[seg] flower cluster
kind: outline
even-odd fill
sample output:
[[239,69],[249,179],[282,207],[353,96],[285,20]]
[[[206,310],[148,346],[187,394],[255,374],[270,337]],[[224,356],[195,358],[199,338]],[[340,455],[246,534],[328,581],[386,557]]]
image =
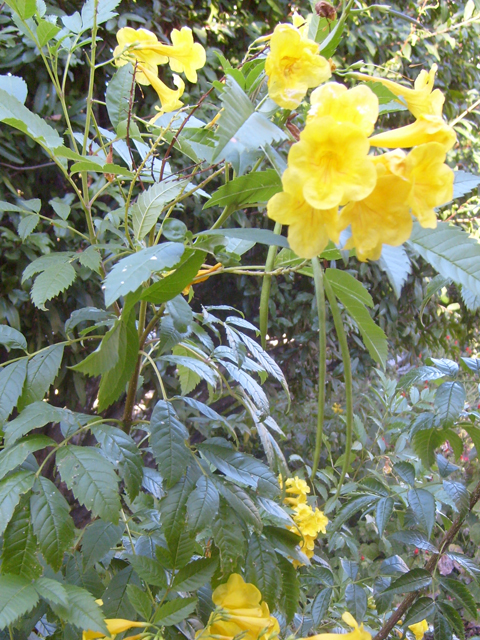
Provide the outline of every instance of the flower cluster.
[[197,640],[211,640],[216,639],[229,640],[241,634],[242,640],[273,640],[277,638],[280,630],[278,621],[270,614],[268,606],[262,599],[262,594],[252,583],[245,583],[241,575],[235,573],[230,575],[228,581],[215,589],[212,595],[212,599],[217,608],[211,614],[206,628],[196,634]]
[[[378,98],[366,84],[349,89],[333,81],[313,90],[306,126],[289,152],[287,169],[282,176],[283,191],[270,198],[267,209],[270,218],[289,227],[288,237],[291,248],[302,258],[311,258],[320,254],[330,240],[338,244],[341,232],[349,227],[352,233],[343,248],[356,249],[357,257],[362,261],[380,259],[383,244],[397,246],[403,244],[411,235],[413,215],[423,227],[436,227],[435,209],[453,198],[453,172],[445,163],[446,153],[455,144],[456,134],[444,121],[442,116],[443,94],[438,90],[432,91],[436,68],[428,72],[422,71],[413,90],[383,79],[360,76],[362,80],[383,82],[400,102],[404,102],[416,119],[414,123],[394,130],[372,135],[379,113]],[[380,147],[393,150],[382,154],[370,155],[370,147]]]
[[318,53],[319,45],[307,37],[305,28],[288,24],[278,24],[270,40],[270,50],[265,63],[265,71],[268,77],[268,90],[270,98],[283,108],[292,109],[297,108],[305,96],[309,88],[317,87],[331,77],[331,70],[329,62]]
[[[135,68],[135,79],[139,84],[152,86],[158,94],[161,104],[161,113],[169,112],[179,109],[183,104],[180,99],[185,89],[185,85],[182,79],[176,74],[183,73],[190,82],[197,82],[197,70],[203,67],[206,61],[206,55],[203,46],[199,43],[194,42],[192,32],[190,28],[183,26],[181,30],[173,29],[171,33],[171,45],[164,44],[159,41],[155,34],[145,29],[135,29],[128,27],[123,27],[117,33],[118,46],[114,50],[115,63],[119,67],[131,62]],[[177,90],[169,88],[158,76],[158,66],[168,64],[174,73],[173,80]]]
[[[288,505],[292,508],[294,513],[293,518],[296,526],[289,527],[290,531],[297,533],[299,530],[303,539],[300,545],[301,551],[309,558],[313,557],[314,553],[314,543],[320,532],[325,534],[328,522],[328,518],[318,508],[312,509],[307,503],[307,495],[310,491],[310,489],[305,481],[296,476],[285,480],[285,494],[284,503]],[[298,566],[300,562],[293,560],[294,565]]]

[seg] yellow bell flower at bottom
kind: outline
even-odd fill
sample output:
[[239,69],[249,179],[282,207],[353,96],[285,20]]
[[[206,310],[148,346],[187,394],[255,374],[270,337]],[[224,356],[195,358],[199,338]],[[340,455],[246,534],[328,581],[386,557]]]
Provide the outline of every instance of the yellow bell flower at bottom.
[[[177,75],[173,75],[173,81],[177,87],[176,91],[171,89],[161,81],[159,77],[141,64],[138,64],[137,68],[143,73],[148,80],[150,84],[157,93],[161,103],[161,107],[160,112],[157,117],[164,113],[168,113],[179,109],[183,106],[183,102],[180,101],[180,98],[183,94],[185,87],[183,80]],[[151,121],[154,122],[156,118]]]
[[456,135],[453,129],[445,122],[441,116],[429,115],[421,115],[414,123],[395,129],[389,130],[373,136],[369,140],[371,146],[389,148],[408,148],[430,142],[436,142],[442,145],[445,151],[450,150],[454,145],[456,141]]
[[[113,53],[115,60],[115,65],[118,67],[124,66],[130,61],[134,66],[139,63],[157,76],[157,66],[168,62],[168,58],[151,48],[159,43],[157,36],[149,30],[141,28],[136,30],[130,27],[123,27],[116,34],[118,44]],[[137,69],[135,78],[138,83],[144,85],[149,85],[150,81],[142,72]]]
[[345,634],[327,633],[323,633],[311,636],[307,638],[301,638],[298,640],[372,640],[372,637],[370,633],[364,630],[363,623],[359,626],[356,621],[350,613],[346,612],[342,615],[342,618],[346,624],[353,628],[353,630]]
[[429,626],[426,620],[424,618],[424,620],[418,623],[410,625],[408,628],[411,630],[415,637],[415,640],[423,640],[424,635],[428,630]]
[[[90,640],[115,638],[116,635],[133,628],[145,628],[149,623],[131,621],[124,619],[105,619],[106,626],[110,635],[107,636],[102,633],[91,631],[83,631],[82,640]],[[137,634],[139,635],[129,637],[129,640],[133,640],[133,638],[138,638],[142,636],[142,634]]]

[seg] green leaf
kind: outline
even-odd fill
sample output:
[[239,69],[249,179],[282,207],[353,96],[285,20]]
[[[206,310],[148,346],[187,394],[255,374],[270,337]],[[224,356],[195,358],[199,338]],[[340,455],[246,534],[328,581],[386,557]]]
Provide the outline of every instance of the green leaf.
[[171,403],[161,400],[156,404],[151,417],[150,426],[150,443],[153,454],[158,464],[160,471],[168,486],[174,485],[184,473],[191,456],[190,451],[184,442],[188,439],[188,432],[184,425],[180,422]]
[[192,531],[197,532],[201,531],[211,524],[219,508],[219,495],[215,486],[209,478],[202,475],[196,483],[196,487],[189,496],[187,502],[187,527]]
[[64,552],[68,550],[73,543],[75,536],[75,529],[73,521],[70,515],[70,508],[64,497],[52,482],[46,478],[40,476],[35,484],[31,499],[32,524],[39,543],[40,549],[47,562],[57,571],[62,565]]
[[40,576],[42,572],[42,568],[38,561],[37,552],[37,541],[34,534],[30,518],[30,510],[28,499],[23,498],[18,504],[12,517],[4,533],[3,539],[2,558],[2,574],[15,574],[29,579],[33,579]]
[[66,263],[61,270],[54,266],[49,268],[44,271],[36,278],[30,293],[32,301],[36,307],[42,310],[46,310],[44,303],[49,300],[55,297],[61,292],[66,290],[74,281],[76,277],[76,271],[70,263]]
[[14,12],[18,14],[20,18],[24,21],[34,16],[37,10],[36,4],[36,0],[6,0],[6,4],[11,8],[12,8]]
[[55,266],[59,269],[72,260],[75,256],[75,254],[71,252],[59,252],[61,251],[43,255],[31,262],[25,269],[22,276],[22,284],[35,275],[35,274],[40,273],[53,266]]
[[250,496],[243,489],[232,483],[223,482],[218,480],[214,476],[212,480],[215,484],[220,494],[233,509],[238,517],[247,525],[253,526],[257,531],[261,531],[263,525],[261,517],[257,507]]
[[99,519],[89,524],[85,529],[82,539],[82,547],[84,566],[86,569],[101,561],[110,550],[115,548],[121,539],[125,529],[123,522],[116,525]]
[[274,609],[278,598],[281,581],[281,575],[278,566],[277,558],[273,546],[260,534],[254,532],[250,537],[247,544],[247,555],[245,560],[246,568],[246,581],[254,584],[260,591],[263,597],[271,609]]
[[443,588],[455,598],[459,605],[467,611],[469,615],[475,620],[477,619],[477,607],[474,599],[466,585],[458,580],[451,578],[442,578],[440,582]]
[[27,367],[28,361],[25,357],[0,369],[0,423],[3,423],[8,417],[15,406],[22,392],[27,372]]
[[65,415],[65,410],[50,405],[44,402],[40,401],[28,405],[17,417],[4,425],[5,439],[7,446],[11,445],[28,432],[32,430],[43,426],[50,422],[59,422]]
[[120,501],[118,493],[118,479],[111,464],[94,448],[68,445],[59,449],[56,455],[58,469],[63,480],[72,491],[77,500],[94,514],[109,522],[117,523],[120,509]]
[[228,205],[233,205],[238,208],[249,203],[259,203],[266,202],[274,195],[282,190],[282,184],[277,172],[271,168],[270,170],[252,173],[234,179],[219,188],[204,205],[203,210],[215,206],[224,207]]
[[282,587],[281,591],[284,597],[283,600],[283,607],[285,612],[287,625],[292,621],[297,610],[300,597],[300,588],[296,570],[292,563],[281,555],[277,553],[277,560],[282,576]]
[[394,506],[394,501],[391,497],[386,497],[380,499],[377,504],[376,509],[376,521],[379,534],[382,537],[386,526],[393,512]]
[[439,222],[436,229],[423,229],[418,222],[414,222],[410,243],[412,247],[444,277],[449,278],[465,287],[476,295],[480,295],[480,245],[478,241],[470,236],[459,227],[450,225],[443,222]]
[[436,510],[435,503],[435,499],[431,493],[423,489],[412,489],[408,491],[407,497],[408,503],[415,515],[415,517],[421,526],[427,533],[428,537],[430,537],[435,521],[435,516]]
[[348,584],[346,588],[345,595],[346,607],[347,609],[359,623],[363,621],[367,608],[367,596],[365,590],[360,586],[356,584]]
[[437,448],[447,440],[449,434],[449,430],[440,431],[434,428],[418,430],[412,438],[412,446],[416,454],[420,456],[423,466],[429,467],[435,463],[435,449]]
[[39,596],[44,600],[50,604],[57,605],[64,607],[68,607],[68,596],[67,592],[62,584],[56,580],[44,577],[41,577],[35,582],[34,586]]
[[101,260],[101,256],[98,250],[91,246],[84,251],[78,254],[78,259],[80,263],[84,266],[97,273],[100,273]]
[[[311,613],[315,627],[320,626],[324,620],[329,609],[333,591],[333,590],[330,586],[319,591],[316,596],[312,603]],[[351,615],[354,615],[353,610]]]
[[161,515],[162,526],[169,546],[172,546],[179,536],[184,524],[186,511],[186,505],[188,498],[194,487],[192,480],[188,474],[182,478],[169,490],[167,494],[161,501],[159,507]]
[[4,629],[17,620],[25,615],[35,607],[39,599],[38,595],[30,579],[20,576],[6,575],[0,575],[0,629]]
[[437,390],[435,395],[434,406],[442,423],[451,425],[459,416],[461,411],[463,411],[466,398],[465,389],[463,384],[455,381],[448,381],[441,384]]
[[38,23],[37,30],[37,39],[41,48],[44,46],[51,40],[60,32],[60,28],[48,20],[40,19]]
[[128,63],[118,69],[108,83],[106,94],[106,105],[109,118],[114,129],[116,130],[120,122],[128,119],[129,111],[131,107],[131,102],[134,98],[135,87],[134,78],[134,69],[132,64]]
[[432,581],[432,577],[430,573],[424,569],[416,568],[402,575],[383,591],[386,593],[395,594],[400,594],[409,593],[422,590],[430,585]]
[[[190,560],[195,552],[195,545],[194,540],[190,532],[183,527],[172,539],[171,537],[167,540],[169,552],[168,557],[168,561],[172,563],[172,567],[179,569],[183,568]],[[159,546],[156,549],[157,558],[159,553],[162,553]],[[163,562],[163,555],[158,559]]]
[[19,411],[27,405],[37,401],[42,400],[45,394],[55,379],[61,364],[64,348],[64,344],[55,344],[43,350],[31,359],[28,364],[26,381],[24,391],[19,402]]
[[167,584],[167,580],[163,566],[156,560],[143,555],[128,555],[127,558],[133,568],[140,578],[150,585],[166,588]]
[[404,628],[422,621],[433,614],[435,610],[435,602],[430,597],[420,597],[407,612],[403,624]]
[[71,367],[75,371],[94,377],[107,372],[115,366],[125,353],[126,348],[127,332],[125,323],[118,319],[114,326],[106,333],[97,349],[91,353],[83,360],[77,364]]
[[[398,554],[385,559],[381,564],[380,573],[387,575],[395,575],[399,573],[407,573],[409,569],[408,566],[402,558]],[[394,534],[393,538],[398,534]],[[400,533],[405,533],[403,532],[397,532]]]
[[177,625],[195,611],[197,603],[197,597],[191,597],[189,598],[179,598],[167,602],[159,607],[156,612],[153,621],[155,623],[164,626],[170,626]]
[[330,528],[330,531],[336,531],[354,515],[360,511],[365,511],[365,509],[375,503],[379,499],[377,496],[369,495],[365,495],[351,499],[340,508]]
[[233,509],[222,499],[220,502],[220,507],[216,518],[212,523],[212,531],[214,541],[220,552],[220,556],[221,566],[224,573],[230,573],[234,568],[238,559],[244,557],[246,540],[243,528],[241,522]]
[[49,446],[55,445],[55,441],[48,437],[40,434],[25,437],[26,438],[10,447],[5,447],[0,453],[0,480],[23,463],[30,454]]
[[[196,591],[211,579],[217,567],[218,561],[216,558],[201,558],[191,562],[185,566],[176,574],[171,587],[178,592]],[[262,595],[265,597],[262,590]]]
[[105,617],[114,618],[133,619],[135,615],[134,609],[132,606],[128,597],[128,589],[129,585],[140,586],[140,581],[137,576],[133,571],[132,567],[128,566],[117,572],[110,581],[105,591],[102,596],[103,603],[103,610]]
[[0,535],[2,535],[12,517],[16,507],[20,500],[21,496],[31,489],[36,475],[29,471],[20,470],[4,479],[0,483]]
[[416,383],[435,380],[445,377],[445,373],[432,366],[424,366],[413,369],[401,377],[398,386],[398,390],[407,389]]
[[88,630],[106,634],[108,633],[104,620],[104,614],[92,595],[86,590],[80,587],[70,584],[64,584],[64,588],[67,594],[68,600],[68,607],[57,604],[52,606],[53,609],[61,619],[83,630]]
[[456,636],[461,640],[465,640],[465,628],[464,623],[460,615],[456,609],[447,603],[441,602],[437,600],[436,605],[448,622],[450,626],[455,632]]
[[198,448],[206,459],[229,478],[256,489],[260,480],[269,491],[274,498],[280,491],[277,479],[267,466],[258,460],[252,457],[234,450],[224,438],[211,438],[198,445]]
[[447,619],[437,611],[434,618],[434,640],[452,640],[452,630],[449,623]]
[[454,171],[454,190],[453,199],[456,199],[462,197],[471,191],[479,186],[480,182],[480,176],[475,175],[461,170],[456,170],[458,171]]
[[120,260],[106,277],[105,282],[105,303],[107,308],[114,303],[118,298],[138,289],[141,284],[150,278],[152,273],[159,272],[172,267],[180,261],[184,251],[184,244],[167,242],[140,251]]
[[24,240],[31,234],[38,224],[40,220],[39,214],[29,214],[24,217],[20,220],[17,230],[18,234],[21,239]]
[[455,506],[456,511],[461,513],[465,513],[469,508],[469,494],[464,484],[458,482],[454,482],[443,480],[443,487],[445,491],[452,500]]
[[270,526],[265,526],[263,529],[263,533],[276,549],[280,553],[286,557],[296,560],[307,566],[310,564],[309,560],[306,555],[299,551],[298,546],[301,542],[301,537],[295,533],[282,528]]
[[4,345],[8,352],[11,348],[18,349],[27,350],[27,343],[25,338],[21,332],[5,324],[0,324],[0,344]]
[[438,549],[431,543],[428,540],[424,535],[416,531],[405,530],[396,532],[389,537],[389,539],[405,544],[410,545],[423,550],[427,551],[431,553],[438,553]]
[[143,619],[148,620],[150,619],[152,610],[152,603],[150,598],[147,593],[135,585],[133,584],[128,584],[126,588],[127,597],[135,610]]
[[132,223],[135,239],[140,242],[150,231],[155,225],[165,207],[179,196],[188,184],[188,180],[177,180],[171,179],[156,183],[141,193],[132,209]]
[[395,464],[393,470],[402,480],[413,487],[414,487],[415,483],[415,470],[414,466],[410,463],[403,461]]
[[201,239],[206,236],[219,236],[249,241],[260,244],[264,244],[270,246],[278,246],[289,249],[288,241],[286,237],[276,234],[272,231],[264,229],[244,228],[226,228],[224,229],[212,229],[197,234],[197,237]]
[[386,273],[398,300],[401,294],[402,289],[412,269],[411,262],[405,249],[403,246],[395,247],[387,245],[383,245],[381,257],[378,264],[382,270]]
[[[185,387],[182,386],[182,394],[185,394],[192,390],[203,378],[210,386],[215,387],[218,379],[218,374],[215,369],[192,355],[191,352],[180,346],[175,346],[173,349],[174,353],[171,355],[166,355],[159,358],[160,361],[165,361],[177,365],[180,379],[184,381]],[[195,375],[195,379],[193,381],[185,377],[187,371]],[[191,388],[186,382],[194,385]],[[185,391],[186,387],[189,391]]]
[[[385,334],[381,328],[375,324],[365,306],[371,303],[371,297],[357,281],[349,275],[347,280],[343,278],[339,279],[338,274],[341,273],[346,276],[349,274],[333,269],[327,269],[325,275],[332,287],[335,294],[343,305],[348,314],[353,318],[358,327],[366,347],[371,357],[385,368],[388,352],[388,348]],[[347,288],[351,284],[351,291]]]
[[0,121],[1,121],[21,131],[43,146],[51,150],[63,144],[62,140],[58,133],[39,116],[32,112],[19,101],[2,89],[0,89]]
[[144,290],[140,298],[141,299],[158,305],[173,299],[185,289],[192,282],[205,259],[206,253],[202,251],[196,251],[191,255],[172,273],[168,275]]

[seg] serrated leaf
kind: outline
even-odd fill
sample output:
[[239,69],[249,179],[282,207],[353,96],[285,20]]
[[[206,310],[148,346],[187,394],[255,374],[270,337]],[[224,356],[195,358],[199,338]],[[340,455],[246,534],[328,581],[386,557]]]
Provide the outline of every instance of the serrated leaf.
[[247,553],[245,561],[246,565],[246,580],[252,583],[259,589],[262,594],[263,598],[272,609],[274,609],[278,598],[281,579],[281,575],[278,566],[277,557],[273,547],[261,534],[254,532],[250,537],[247,544]]
[[132,223],[135,239],[140,242],[150,231],[155,225],[165,207],[182,193],[189,181],[185,180],[178,181],[178,180],[171,179],[156,183],[141,193],[135,205],[132,209]]
[[185,289],[192,282],[205,259],[206,253],[202,251],[196,251],[173,272],[144,290],[140,298],[158,305],[173,299]]
[[389,537],[389,539],[405,544],[410,545],[423,550],[427,551],[431,553],[438,553],[438,549],[431,543],[428,540],[421,532],[405,530],[396,532]]
[[57,604],[52,606],[53,610],[64,620],[85,631],[92,631],[107,634],[108,631],[104,621],[104,614],[92,595],[86,589],[70,584],[64,584],[64,588],[67,594],[68,600],[68,607]]
[[9,352],[11,348],[26,350],[27,348],[27,343],[25,338],[21,332],[5,324],[0,324],[0,344],[4,345]]
[[126,588],[127,595],[130,602],[137,613],[145,620],[149,620],[151,616],[152,604],[148,594],[134,584],[128,584]]
[[185,442],[188,438],[188,432],[183,424],[179,420],[171,403],[161,400],[156,405],[151,416],[150,427],[150,443],[153,454],[158,464],[160,471],[168,486],[174,485],[184,473],[191,456],[190,452]]
[[217,567],[218,560],[214,558],[201,558],[191,562],[185,566],[176,574],[171,587],[178,592],[195,591],[201,587],[210,580]]
[[[311,613],[315,627],[320,626],[325,618],[329,608],[333,592],[333,590],[330,586],[319,591],[312,603]],[[352,616],[354,613],[352,610]]]
[[162,526],[169,546],[173,544],[178,537],[185,521],[186,507],[187,500],[195,485],[192,479],[187,475],[182,478],[169,490],[167,494],[161,501],[159,507],[161,515]]
[[102,596],[103,604],[103,610],[105,617],[113,618],[134,619],[135,613],[128,597],[128,589],[129,585],[140,586],[140,581],[137,576],[133,571],[132,567],[128,566],[115,574],[111,580]]
[[195,611],[197,603],[197,597],[192,597],[190,598],[179,598],[167,602],[159,607],[155,613],[153,622],[161,624],[163,626],[170,626],[177,625]]
[[40,434],[25,437],[26,438],[10,447],[5,447],[0,453],[0,480],[23,463],[30,454],[49,446],[55,445],[55,441],[48,437]]
[[439,222],[436,229],[423,229],[418,222],[414,222],[410,243],[413,248],[443,276],[451,279],[455,282],[464,286],[476,295],[480,295],[480,245],[478,241],[470,236],[459,227],[450,225],[443,222]]
[[184,251],[184,245],[179,243],[167,242],[140,251],[120,260],[113,268],[105,279],[105,303],[107,308],[120,297],[138,289],[142,283],[149,279],[152,273],[159,272],[172,267],[180,261]]
[[377,504],[376,509],[376,520],[378,531],[380,536],[383,536],[384,531],[387,524],[393,512],[394,506],[394,501],[391,497],[386,497],[380,499]]
[[58,572],[62,564],[64,552],[73,544],[75,533],[74,523],[70,515],[70,508],[64,497],[52,482],[41,476],[37,480],[31,498],[32,523],[42,553],[48,563]]
[[33,139],[42,146],[47,146],[51,151],[62,144],[62,139],[57,132],[39,116],[31,111],[15,98],[2,89],[0,89],[0,121],[1,121],[21,131]]
[[255,530],[260,531],[263,525],[261,517],[257,507],[250,496],[243,489],[232,483],[228,484],[219,480],[214,477],[213,480],[220,494],[233,509],[238,517],[248,525],[253,526]]
[[400,476],[402,480],[413,487],[414,487],[415,483],[415,470],[414,466],[410,463],[403,461],[395,464],[393,468],[394,473]]
[[465,628],[464,623],[460,615],[456,609],[447,603],[441,602],[437,600],[436,605],[443,615],[447,620],[450,626],[454,631],[459,640],[465,640]]
[[241,369],[230,362],[222,360],[221,363],[225,368],[233,379],[239,384],[241,388],[251,399],[257,408],[264,414],[268,415],[269,411],[269,401],[264,391],[254,378]]
[[296,570],[290,562],[280,554],[278,554],[277,559],[282,577],[282,587],[281,591],[284,597],[283,602],[287,625],[294,619],[293,618],[297,610],[300,596],[300,588]]
[[117,427],[112,427],[108,425],[100,425],[92,428],[96,438],[102,446],[102,449],[107,458],[121,471],[129,496],[131,500],[135,499],[139,492],[143,477],[143,463],[141,454],[133,438]]
[[432,577],[430,573],[424,569],[416,568],[401,576],[385,589],[385,593],[396,594],[401,594],[415,592],[428,587],[432,581]]
[[26,378],[28,361],[27,358],[23,358],[4,367],[0,371],[0,423],[4,422],[8,417],[15,406],[22,393],[24,383]]
[[331,531],[336,531],[354,515],[360,511],[365,511],[365,508],[374,504],[379,498],[378,496],[366,495],[363,496],[355,497],[343,505],[339,510],[331,526]]
[[274,195],[282,190],[282,184],[277,172],[270,168],[269,170],[247,174],[230,181],[215,191],[203,207],[205,209],[215,206],[219,206],[224,207],[228,205],[234,205],[238,208],[248,203],[259,203],[266,202]]
[[56,455],[58,469],[63,480],[72,491],[77,500],[94,514],[109,522],[118,523],[120,508],[120,501],[118,493],[118,478],[114,471],[113,466],[95,448],[67,445],[59,449]]
[[431,493],[423,489],[412,489],[408,491],[407,497],[408,503],[415,515],[415,517],[421,526],[427,533],[428,537],[430,537],[435,521],[436,506],[435,505],[435,499]]
[[48,20],[40,19],[38,23],[37,30],[37,39],[41,48],[44,46],[58,34],[61,29]]
[[466,487],[462,483],[454,482],[443,480],[443,487],[445,491],[452,500],[455,506],[456,511],[462,513],[468,510],[469,506],[469,494]]
[[105,97],[107,110],[112,126],[116,130],[120,122],[128,119],[129,109],[131,108],[130,103],[133,98],[134,86],[134,69],[132,64],[128,63],[118,69],[108,83]]
[[454,188],[453,199],[456,199],[462,197],[474,189],[476,189],[480,183],[480,177],[476,175],[460,170],[456,170],[458,171],[454,171]]
[[212,531],[215,544],[220,551],[221,566],[224,572],[229,573],[234,568],[239,557],[244,557],[246,543],[244,531],[241,523],[234,510],[222,499],[220,502],[220,507],[217,516],[212,524]]
[[24,435],[32,430],[43,426],[50,422],[59,422],[65,415],[65,410],[50,405],[44,402],[40,401],[28,405],[15,419],[4,424],[5,439],[7,446],[11,445]]
[[402,289],[411,271],[411,263],[407,253],[403,246],[395,247],[383,244],[382,253],[379,262],[380,267],[386,274],[398,300],[401,294]]
[[437,611],[434,618],[434,640],[452,640],[452,630],[449,623],[446,618]]
[[441,384],[437,390],[435,396],[434,405],[440,419],[444,424],[451,424],[457,419],[461,411],[463,411],[466,398],[465,389],[462,383],[454,381],[448,381]]
[[45,394],[55,379],[61,364],[64,348],[64,344],[56,344],[45,349],[29,360],[24,391],[19,402],[19,411],[27,405],[37,401],[42,400]]
[[206,527],[210,525],[218,511],[219,505],[219,495],[215,486],[209,478],[202,475],[196,483],[196,487],[189,496],[187,502],[187,525],[189,529],[195,532],[201,531]]
[[435,602],[430,597],[420,597],[407,612],[403,624],[404,628],[422,621],[433,614],[435,610]]
[[94,307],[85,307],[75,311],[73,311],[69,319],[65,323],[65,333],[67,334],[73,330],[77,325],[84,322],[91,321],[99,325],[112,318],[112,315],[105,311]]
[[2,558],[2,574],[12,574],[22,576],[29,579],[33,579],[39,577],[42,572],[42,568],[38,561],[37,552],[37,541],[32,529],[30,509],[28,499],[23,498],[18,504],[12,517],[4,533],[3,539]]
[[269,526],[263,526],[263,533],[267,539],[275,548],[279,552],[286,557],[296,560],[302,564],[308,566],[310,563],[306,555],[299,551],[298,546],[302,540],[300,536],[284,528]]
[[28,88],[26,83],[24,79],[18,76],[8,74],[6,75],[0,75],[0,87],[8,93],[24,104],[26,100],[28,93]]
[[142,580],[151,585],[166,588],[167,584],[167,579],[162,564],[155,559],[140,555],[129,555],[128,560],[135,571]]
[[414,450],[419,456],[424,466],[429,467],[435,463],[435,449],[439,447],[448,437],[448,430],[442,431],[433,428],[431,429],[423,429],[415,433],[412,439],[412,445]]
[[97,349],[91,353],[82,361],[71,367],[75,371],[94,377],[107,372],[115,366],[119,360],[124,357],[126,348],[127,334],[125,323],[119,319],[112,328],[106,333]]
[[463,607],[473,619],[477,620],[477,607],[474,599],[466,585],[458,580],[451,578],[442,578],[440,581],[443,588],[454,597],[461,607]]
[[84,251],[78,254],[78,259],[80,263],[84,266],[97,273],[100,273],[101,260],[101,256],[98,250],[91,246]]
[[[20,470],[4,479],[0,482],[0,535],[2,535],[12,517],[16,507],[20,500],[21,496],[31,489],[36,475],[29,471]],[[0,618],[1,616],[1,608],[0,610]]]
[[39,599],[39,597],[30,579],[19,576],[9,575],[0,575],[0,629],[4,629],[17,620],[25,615],[35,607]]
[[109,522],[104,522],[99,519],[89,524],[85,529],[82,539],[82,547],[84,566],[86,570],[97,562],[101,561],[110,550],[115,548],[118,543],[121,539],[126,526],[122,523],[115,525]]
[[347,609],[359,623],[363,621],[367,608],[367,596],[365,590],[360,586],[356,584],[348,584],[345,593],[346,607]]
[[437,454],[436,458],[438,469],[440,476],[444,478],[451,474],[460,468],[455,465],[451,464],[445,457],[440,454]]
[[197,236],[201,239],[208,236],[218,236],[237,239],[270,246],[278,246],[284,248],[289,249],[289,246],[287,238],[272,231],[265,229],[243,228],[224,228],[220,229],[210,229],[210,230],[198,233]]
[[20,220],[17,230],[18,234],[23,241],[34,231],[40,220],[39,214],[30,214],[25,216]]
[[395,555],[385,559],[382,563],[380,568],[380,572],[385,575],[394,575],[400,573],[406,573],[409,571],[409,567],[401,557],[397,555]]
[[55,297],[61,292],[66,290],[72,284],[76,277],[76,271],[70,263],[65,263],[60,271],[55,265],[44,271],[36,278],[30,293],[33,302],[38,309],[46,310],[44,303],[49,300]]
[[400,390],[407,389],[414,384],[421,382],[436,380],[445,376],[445,372],[439,371],[436,367],[428,366],[425,366],[413,369],[401,377],[397,388]]
[[58,606],[68,607],[68,596],[67,592],[61,583],[56,580],[44,577],[41,577],[36,581],[34,585],[40,597],[47,602]]

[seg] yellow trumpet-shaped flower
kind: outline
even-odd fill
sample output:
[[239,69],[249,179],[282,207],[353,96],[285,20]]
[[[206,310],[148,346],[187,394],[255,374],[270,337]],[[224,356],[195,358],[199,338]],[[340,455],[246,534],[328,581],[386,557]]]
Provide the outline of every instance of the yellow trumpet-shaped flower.
[[[158,65],[166,64],[169,58],[155,51],[154,46],[159,44],[157,36],[150,31],[142,28],[136,30],[129,27],[123,27],[117,33],[118,46],[114,50],[115,64],[119,67],[123,66],[129,62],[135,65],[139,63],[153,74],[158,75],[157,70]],[[137,69],[135,76],[137,83],[149,86],[150,82],[143,72]]]
[[287,109],[294,109],[301,103],[309,88],[316,87],[331,78],[331,70],[329,62],[318,53],[319,45],[313,41],[306,38],[297,28],[289,24],[278,24],[270,40],[270,50],[265,63],[265,71],[268,77],[268,89],[270,98],[280,106]]
[[446,152],[453,147],[456,141],[456,135],[453,129],[445,122],[441,116],[431,115],[421,115],[414,123],[395,129],[383,132],[373,136],[369,140],[371,146],[389,148],[408,148],[423,144],[430,142],[437,142],[442,145]]
[[299,504],[294,509],[295,512],[294,516],[294,520],[303,535],[312,537],[316,537],[320,532],[326,535],[326,527],[329,521],[327,517],[316,507],[314,511],[308,504]]
[[373,132],[379,111],[379,102],[377,97],[366,85],[360,85],[349,90],[343,85],[334,82],[330,82],[314,90],[310,97],[311,106],[307,118],[307,124],[320,117],[331,116],[338,123],[350,123],[356,125],[368,136]]
[[356,201],[364,198],[373,191],[376,181],[376,173],[374,163],[368,155],[370,141],[358,126],[348,123],[337,123],[331,115],[315,119],[306,126],[300,137],[300,141],[291,147],[288,157],[288,165],[294,182],[298,181],[302,186],[302,193],[306,202],[315,209],[331,209],[352,200]]
[[345,612],[342,616],[343,621],[349,626],[353,628],[353,630],[345,634],[323,633],[311,636],[308,638],[302,638],[298,640],[372,640],[372,637],[370,633],[364,630],[363,623],[360,626],[349,612]]
[[[83,631],[82,640],[111,639],[115,638],[116,635],[133,628],[143,628],[149,625],[148,623],[132,621],[124,619],[105,619],[105,623],[107,627],[109,634],[108,636],[98,632],[88,631]],[[133,640],[133,638],[139,638],[142,634],[131,636],[129,640]]]
[[180,98],[183,94],[185,87],[183,80],[178,75],[174,75],[173,78],[174,83],[177,87],[177,90],[170,89],[156,74],[151,72],[148,68],[140,64],[139,63],[138,68],[145,76],[154,90],[156,91],[161,103],[161,109],[159,115],[177,110],[183,106],[183,102],[180,101]]
[[262,593],[252,584],[246,583],[239,574],[232,574],[226,583],[216,588],[212,595],[212,599],[217,608],[211,615],[206,628],[195,635],[200,640],[216,639],[229,640],[242,633],[242,640],[272,640],[277,637],[280,629],[277,619],[270,615],[268,605],[262,601]]
[[417,118],[424,115],[428,115],[441,116],[444,100],[444,94],[438,89],[433,90],[435,76],[438,68],[435,63],[429,72],[422,70],[415,81],[413,89],[387,79],[379,77],[373,77],[363,74],[355,74],[358,79],[373,82],[378,82],[385,86],[397,97],[403,98],[404,102],[398,100],[402,105],[405,102],[410,112]]
[[424,635],[428,630],[429,626],[426,620],[424,618],[424,620],[418,623],[410,625],[408,628],[411,630],[415,637],[415,640],[423,640]]
[[302,190],[302,183],[296,180],[291,170],[287,169],[282,178],[284,191],[274,195],[267,204],[267,213],[270,218],[284,225],[289,225],[288,232],[288,238],[290,246],[297,255],[303,258],[311,258],[320,254],[328,244],[329,238],[338,243],[340,232],[338,210],[337,206],[321,209],[312,207],[305,199]]
[[222,263],[217,263],[214,266],[207,268],[199,270],[196,275],[193,281],[182,290],[183,295],[188,295],[190,289],[193,284],[198,284],[207,280],[208,280],[209,276],[223,266]]
[[381,163],[377,163],[377,180],[375,188],[365,199],[355,202],[348,203],[343,209],[340,215],[340,224],[344,228],[351,224],[351,235],[344,248],[355,248],[358,259],[362,261],[380,259],[383,244],[397,246],[402,244],[410,237],[412,226],[412,220],[408,200],[411,190],[411,185],[406,179],[392,173]]

